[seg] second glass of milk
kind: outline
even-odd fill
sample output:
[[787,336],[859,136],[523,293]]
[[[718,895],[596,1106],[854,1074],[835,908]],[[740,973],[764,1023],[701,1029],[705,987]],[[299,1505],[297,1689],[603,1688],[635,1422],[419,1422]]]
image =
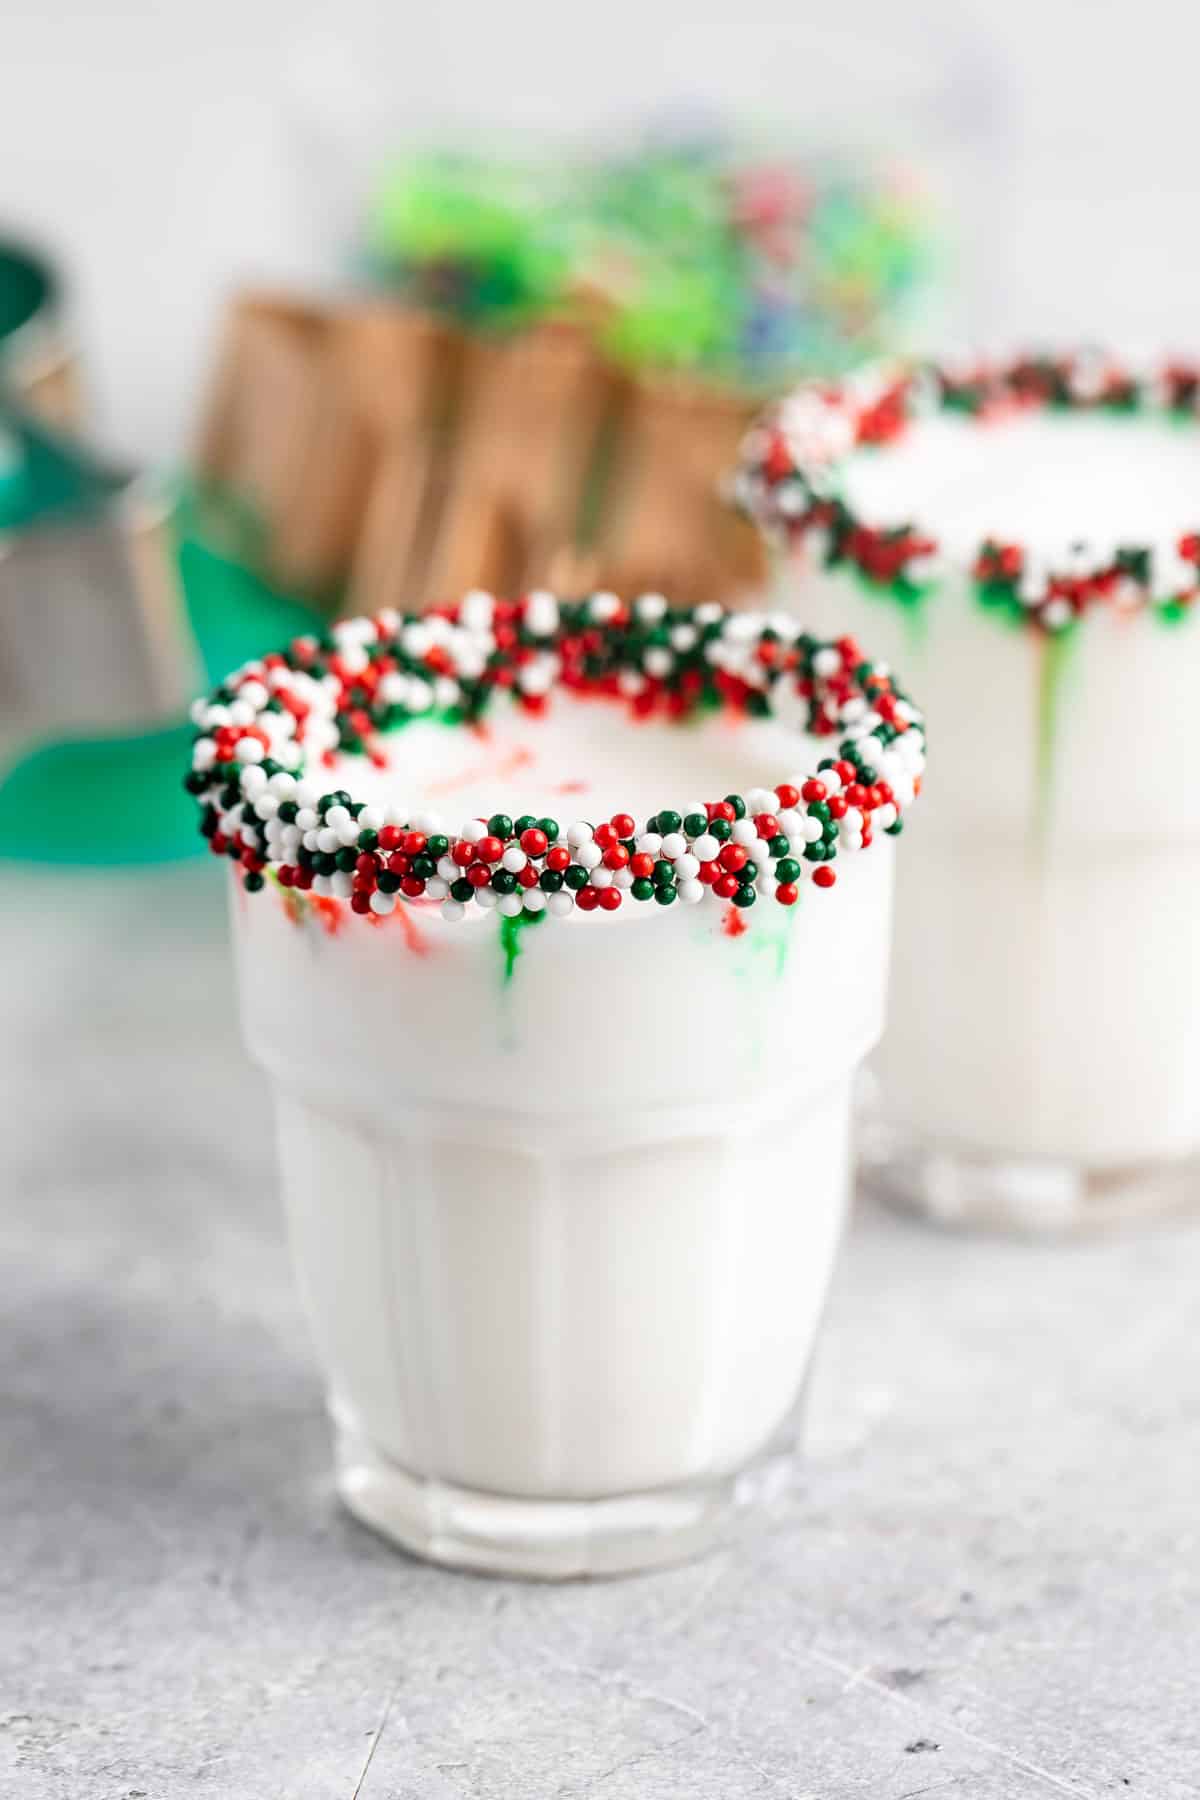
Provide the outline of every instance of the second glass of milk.
[[967,367],[871,372],[839,389],[805,387],[774,410],[748,440],[739,493],[776,545],[781,596],[824,631],[857,630],[914,675],[934,729],[935,771],[913,825],[899,885],[889,1028],[877,1064],[880,1115],[869,1159],[876,1184],[900,1203],[943,1222],[1047,1231],[1081,1229],[1195,1200],[1200,1194],[1200,794],[1191,778],[1200,660],[1200,378],[1180,364],[1137,375],[1106,357],[1079,356]]

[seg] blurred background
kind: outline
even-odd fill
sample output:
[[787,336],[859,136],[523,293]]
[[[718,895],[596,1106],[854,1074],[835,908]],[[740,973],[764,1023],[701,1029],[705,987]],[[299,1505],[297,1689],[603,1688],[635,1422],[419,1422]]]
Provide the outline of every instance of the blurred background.
[[7,10],[5,106],[0,111],[0,222],[49,246],[67,272],[97,430],[104,443],[134,458],[176,458],[186,444],[213,345],[217,311],[237,282],[326,282],[338,272],[365,183],[400,136],[448,138],[489,125],[566,134],[631,132],[664,108],[712,109],[724,118],[789,127],[809,141],[865,142],[931,158],[935,178],[955,188],[964,232],[953,285],[965,299],[963,327],[973,333],[1191,341],[1200,311],[1200,260],[1193,234],[1200,178],[1194,142],[1194,86],[1200,19],[1176,0],[1150,0],[1138,8],[1015,0],[894,6],[875,0],[807,10],[751,0],[735,9],[619,0],[603,8],[398,7],[344,0],[335,6],[277,0],[212,0],[206,7],[16,3]]

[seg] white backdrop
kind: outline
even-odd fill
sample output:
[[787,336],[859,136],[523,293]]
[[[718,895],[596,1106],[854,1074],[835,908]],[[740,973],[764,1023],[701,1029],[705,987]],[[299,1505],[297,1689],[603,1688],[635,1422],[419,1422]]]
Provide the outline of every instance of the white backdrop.
[[9,0],[4,31],[0,116],[0,228],[37,234],[67,263],[100,426],[111,444],[143,456],[173,456],[185,441],[220,299],[238,279],[328,277],[348,239],[351,194],[379,148],[403,132],[491,123],[573,130],[619,127],[668,102],[704,106],[849,142],[905,140],[938,163],[963,237],[959,322],[971,334],[1106,337],[1144,345],[1200,346],[1200,158],[1195,120],[1200,8],[1183,0],[988,5],[982,0],[847,0],[835,13],[779,0],[706,7],[703,0],[606,0],[606,4],[375,4],[370,0],[220,0],[94,5]]

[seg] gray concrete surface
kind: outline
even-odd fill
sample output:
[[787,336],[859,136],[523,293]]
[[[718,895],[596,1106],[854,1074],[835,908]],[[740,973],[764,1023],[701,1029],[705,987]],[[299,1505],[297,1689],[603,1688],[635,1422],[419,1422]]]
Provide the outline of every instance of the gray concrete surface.
[[219,898],[208,867],[135,878],[36,878],[0,873],[4,997],[0,1374],[0,1791],[27,1800],[352,1800],[895,1800],[1127,1796],[1171,1800],[1200,1793],[1200,1365],[1200,1230],[1180,1227],[1069,1249],[953,1240],[864,1209],[843,1260],[817,1385],[812,1457],[793,1491],[746,1541],[703,1563],[626,1582],[558,1589],[457,1577],[409,1562],[351,1523],[332,1500],[321,1395],[289,1280],[276,1203],[263,1090],[237,1046]]

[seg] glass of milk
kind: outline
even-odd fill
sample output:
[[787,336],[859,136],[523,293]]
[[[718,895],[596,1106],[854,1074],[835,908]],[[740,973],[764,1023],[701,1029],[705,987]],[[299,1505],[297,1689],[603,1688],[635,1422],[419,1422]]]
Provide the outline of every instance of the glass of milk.
[[1101,355],[867,373],[841,388],[803,388],[771,412],[747,442],[738,491],[777,547],[780,596],[822,631],[856,631],[912,672],[936,732],[935,778],[915,820],[898,893],[890,1025],[877,1065],[881,1117],[872,1172],[885,1193],[937,1221],[1049,1231],[1081,1229],[1195,1200],[1200,1191],[1200,799],[1188,777],[1200,660],[1200,378],[1182,364],[1137,372]]
[[853,642],[818,643],[791,622],[597,595],[567,607],[540,592],[504,608],[478,592],[442,614],[351,622],[242,669],[194,710],[193,792],[212,848],[234,860],[232,912],[245,1033],[275,1095],[284,1193],[300,1283],[329,1386],[341,1497],[360,1518],[417,1554],[460,1566],[549,1577],[609,1573],[672,1560],[703,1547],[777,1478],[813,1349],[846,1206],[851,1083],[882,1029],[894,840],[924,767],[921,714]]

